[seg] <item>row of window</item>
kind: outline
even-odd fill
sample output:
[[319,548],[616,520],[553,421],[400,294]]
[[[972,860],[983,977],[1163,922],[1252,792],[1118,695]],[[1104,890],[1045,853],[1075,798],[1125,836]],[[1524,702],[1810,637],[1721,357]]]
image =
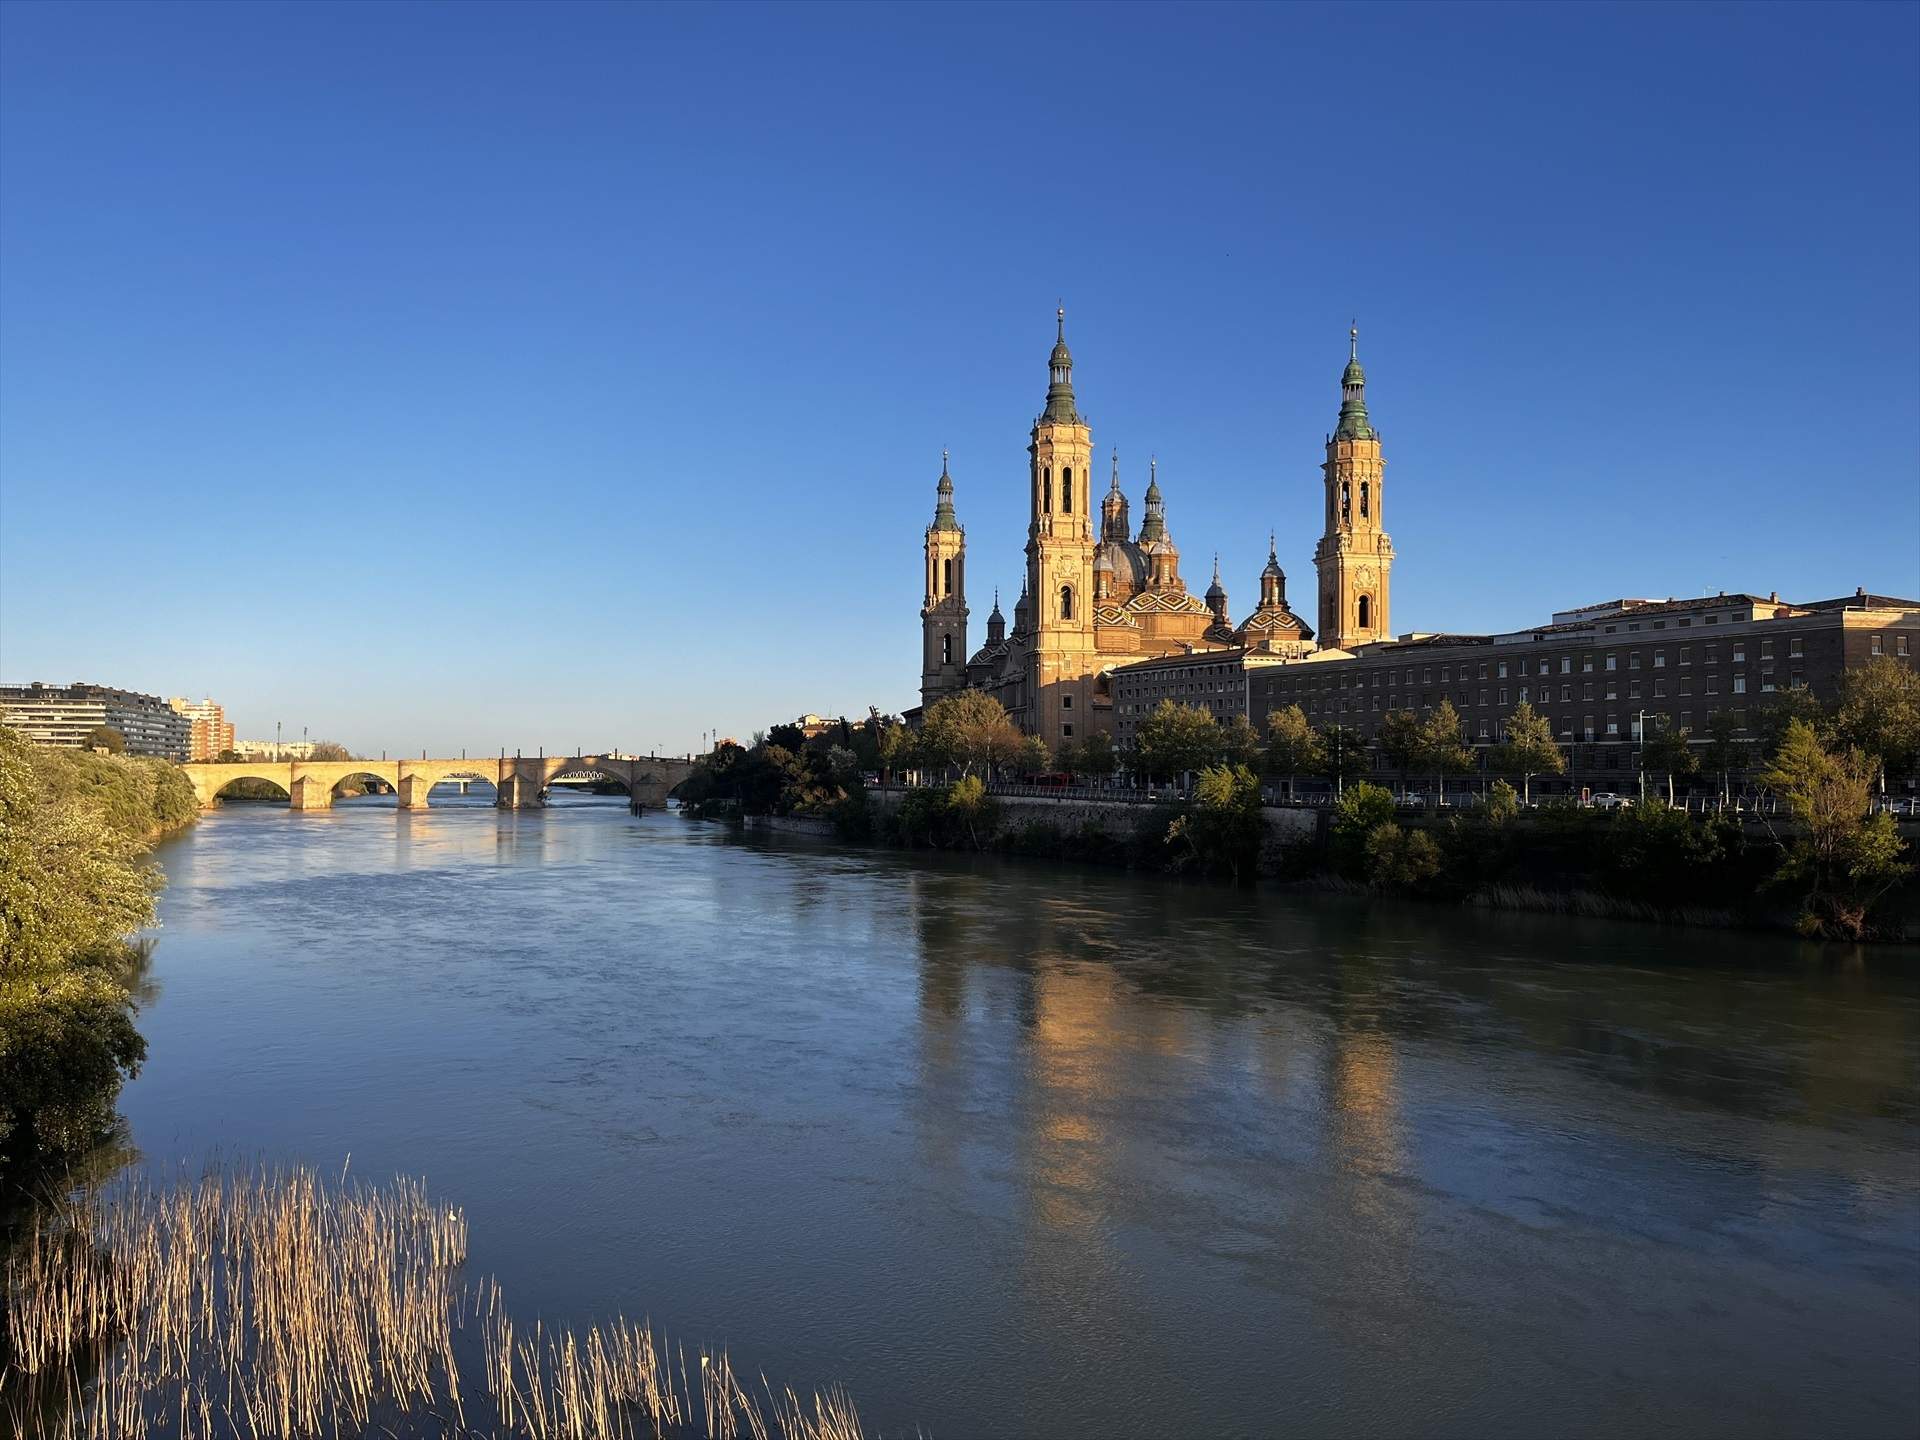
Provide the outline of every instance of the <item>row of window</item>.
[[[1441,695],[1463,709],[1493,704],[1503,709],[1518,702],[1544,706],[1555,701],[1553,685],[1500,687],[1491,692],[1487,686],[1476,691],[1462,689]],[[1301,703],[1306,713],[1381,712],[1382,696],[1319,696],[1308,694]],[[1627,699],[1664,698],[1669,694],[1666,678],[1655,678],[1648,693],[1639,679],[1629,680],[1626,695]],[[1581,700],[1621,699],[1618,681],[1607,680],[1602,695],[1596,696],[1593,682],[1582,684]],[[1774,693],[1778,687],[1776,671],[1765,667],[1757,673],[1760,693]],[[1729,677],[1729,694],[1748,693],[1748,675],[1742,671]],[[1720,695],[1720,676],[1710,674],[1705,676],[1702,695]],[[1691,676],[1678,678],[1676,694],[1683,697],[1694,694]],[[1786,681],[1790,689],[1806,685],[1804,671],[1792,669]],[[1574,702],[1573,685],[1565,682],[1557,688],[1560,703]],[[1423,708],[1431,704],[1433,691],[1418,691],[1418,704]],[[1386,710],[1401,708],[1401,696],[1386,695]],[[1291,695],[1290,689],[1284,686],[1277,698],[1285,702]],[[1413,704],[1413,693],[1409,692],[1404,701]]]

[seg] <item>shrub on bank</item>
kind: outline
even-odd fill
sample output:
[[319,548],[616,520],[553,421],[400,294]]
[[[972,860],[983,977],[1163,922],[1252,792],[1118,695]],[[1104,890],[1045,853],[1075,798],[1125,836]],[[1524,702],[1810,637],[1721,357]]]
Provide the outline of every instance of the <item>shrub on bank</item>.
[[144,838],[181,817],[195,814],[185,777],[162,762],[46,750],[0,728],[0,1189],[12,1189],[31,1172],[60,1165],[104,1137],[120,1085],[144,1059],[144,1044],[133,1025],[131,979],[138,960],[125,937],[152,923],[159,873],[139,858]]

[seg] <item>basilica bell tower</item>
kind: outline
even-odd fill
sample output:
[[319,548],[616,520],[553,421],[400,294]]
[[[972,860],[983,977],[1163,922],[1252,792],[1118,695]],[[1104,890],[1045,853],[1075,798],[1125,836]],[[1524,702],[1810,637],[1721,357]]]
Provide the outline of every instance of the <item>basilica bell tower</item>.
[[1327,439],[1324,465],[1325,525],[1313,559],[1319,576],[1319,641],[1323,646],[1344,649],[1391,637],[1389,598],[1393,547],[1383,528],[1383,463],[1379,436],[1371,425],[1364,398],[1365,374],[1357,358],[1357,325],[1350,332],[1350,359],[1342,378],[1343,400],[1336,429]]
[[1049,361],[1050,380],[1045,409],[1033,424],[1029,445],[1031,498],[1027,566],[1034,627],[1023,714],[1015,716],[1027,733],[1042,736],[1052,748],[1090,733],[1096,656],[1093,614],[1095,536],[1090,504],[1091,433],[1077,411],[1072,384],[1072,358],[1064,337],[1064,307],[1056,311],[1057,337]]
[[954,486],[948,471],[948,456],[943,450],[943,469],[937,485],[936,514],[925,535],[925,598],[921,613],[923,624],[923,669],[921,694],[924,706],[961,689],[965,685],[967,608],[965,601],[965,534],[956,517],[953,500]]

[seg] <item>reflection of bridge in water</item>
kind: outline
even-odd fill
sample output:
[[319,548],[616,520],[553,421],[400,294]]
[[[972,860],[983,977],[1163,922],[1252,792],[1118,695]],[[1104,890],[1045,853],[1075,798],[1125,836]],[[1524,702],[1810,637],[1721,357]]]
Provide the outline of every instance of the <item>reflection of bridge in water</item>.
[[664,808],[671,791],[687,778],[696,762],[690,757],[622,757],[591,755],[564,757],[503,757],[499,759],[429,759],[200,763],[183,765],[203,809],[216,805],[223,790],[238,780],[263,780],[287,791],[293,810],[330,809],[336,788],[343,782],[363,775],[394,788],[400,809],[427,809],[429,793],[437,783],[483,780],[496,788],[500,808],[532,808],[544,804],[544,793],[556,780],[615,781],[628,791],[632,812]]

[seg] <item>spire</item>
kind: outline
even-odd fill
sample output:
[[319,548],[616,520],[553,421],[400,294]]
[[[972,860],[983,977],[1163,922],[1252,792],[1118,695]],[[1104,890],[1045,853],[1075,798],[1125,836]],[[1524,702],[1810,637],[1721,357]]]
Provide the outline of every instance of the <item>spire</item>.
[[1079,423],[1072,386],[1072,358],[1064,337],[1064,307],[1062,303],[1056,310],[1057,338],[1049,359],[1050,380],[1043,420],[1056,423]]
[[1270,534],[1269,558],[1260,578],[1260,609],[1265,610],[1285,608],[1285,576],[1277,560],[1277,550],[1272,531]]
[[1165,542],[1168,538],[1165,524],[1164,505],[1161,492],[1157,482],[1157,456],[1150,459],[1150,482],[1145,499],[1145,512],[1138,542],[1143,545],[1152,542]]
[[1102,501],[1102,541],[1126,542],[1129,538],[1129,524],[1127,500],[1120,487],[1117,447],[1112,454],[1112,474],[1109,491]]
[[1218,552],[1215,551],[1214,558],[1212,581],[1206,593],[1206,599],[1210,608],[1220,615],[1224,613],[1227,596],[1221,581]]
[[1355,439],[1378,439],[1370,424],[1364,398],[1365,374],[1357,358],[1357,321],[1350,326],[1350,360],[1343,373],[1342,380],[1343,401],[1335,434],[1338,438]]
[[993,608],[987,620],[987,638],[989,643],[997,643],[1005,639],[1005,620],[999,607],[998,588],[995,586]]
[[956,517],[953,502],[954,486],[948,470],[949,454],[943,447],[943,465],[937,488],[938,496],[934,521],[931,529],[938,531],[957,531],[961,529]]

